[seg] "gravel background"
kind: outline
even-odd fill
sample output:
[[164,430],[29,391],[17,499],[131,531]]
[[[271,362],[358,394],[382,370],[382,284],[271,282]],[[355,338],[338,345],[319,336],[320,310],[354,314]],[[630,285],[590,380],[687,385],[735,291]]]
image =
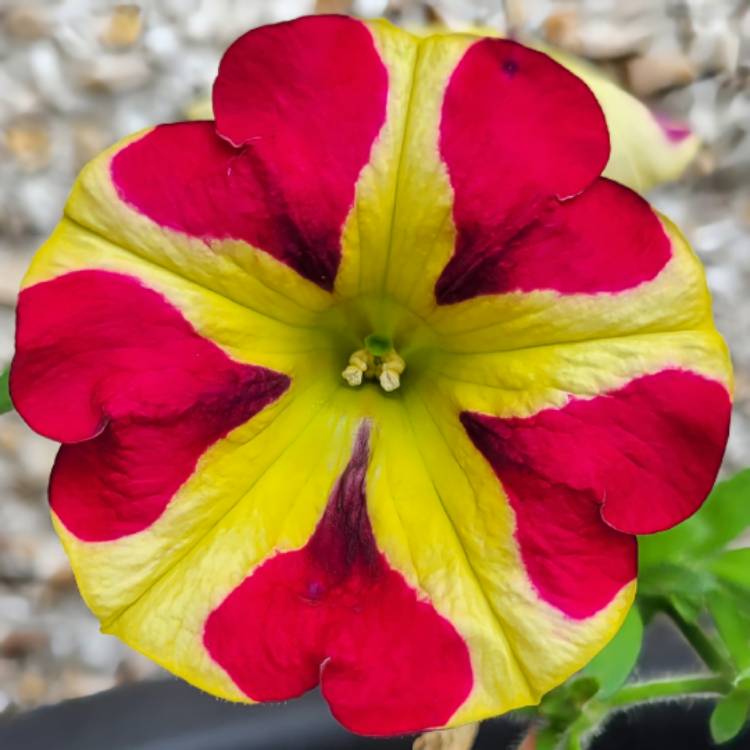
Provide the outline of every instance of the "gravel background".
[[[732,347],[737,376],[736,411],[724,470],[730,472],[750,463],[750,253],[750,3],[730,0],[647,0],[567,2],[536,0],[317,0],[162,0],[130,6],[95,0],[57,0],[45,3],[0,1],[0,364],[12,356],[13,306],[20,279],[35,248],[55,224],[76,173],[89,158],[121,136],[157,122],[183,119],[204,107],[222,50],[246,28],[311,12],[351,12],[364,16],[386,15],[405,23],[441,20],[456,27],[481,22],[524,36],[541,38],[595,61],[660,111],[687,120],[703,139],[703,148],[686,178],[651,195],[657,206],[680,224],[706,263],[718,325]],[[32,434],[14,414],[0,417],[0,712],[11,712],[102,690],[119,683],[148,678],[159,670],[110,636],[99,635],[96,622],[80,601],[66,559],[49,523],[44,490],[56,446]]]

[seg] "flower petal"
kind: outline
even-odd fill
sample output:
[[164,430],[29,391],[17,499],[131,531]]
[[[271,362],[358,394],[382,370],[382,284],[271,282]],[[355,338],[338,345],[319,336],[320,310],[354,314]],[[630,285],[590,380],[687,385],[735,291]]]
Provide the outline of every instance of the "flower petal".
[[[267,427],[262,441],[241,442],[239,433],[233,450],[209,456],[200,475],[184,487],[172,506],[200,504],[201,514],[216,500],[224,506],[219,520],[187,531],[188,541],[157,574],[152,565],[129,572],[142,579],[137,595],[122,599],[104,620],[104,628],[200,687],[236,701],[275,700],[305,692],[322,674],[322,689],[338,718],[355,730],[381,735],[449,722],[470,689],[473,676],[464,641],[444,615],[433,608],[425,594],[392,569],[373,542],[363,504],[361,451],[351,449],[361,445],[362,405],[341,391],[293,403]],[[86,577],[103,580],[127,569],[126,554],[134,548],[118,540],[105,549],[74,549]],[[164,516],[138,542],[153,549],[157,534],[174,534],[175,517]]]
[[[331,305],[331,295],[267,252],[236,239],[204,239],[158,224],[125,201],[115,182],[113,164],[131,148],[136,148],[119,166],[151,177],[162,189],[162,195],[185,199],[181,209],[186,217],[191,215],[190,203],[195,203],[195,216],[204,216],[217,204],[216,183],[223,185],[226,177],[226,155],[219,139],[212,136],[210,124],[194,122],[163,126],[123,139],[86,165],[77,179],[65,208],[63,223],[67,240],[74,228],[92,245],[96,238],[109,249],[100,262],[106,263],[112,250],[120,259],[125,252],[156,271],[163,270],[243,306],[292,325],[309,325],[312,314]],[[47,265],[64,265],[76,254],[74,242],[63,248],[49,249]],[[169,134],[174,135],[174,145],[179,151],[151,149],[151,145],[158,144]],[[187,188],[188,197],[177,186],[171,173],[189,177],[192,169],[193,177]],[[185,153],[192,153],[193,160],[184,158]],[[137,164],[139,154],[145,159]],[[155,141],[147,141],[153,134]]]
[[[27,379],[29,367],[18,369],[24,357],[29,365],[45,354],[50,361],[50,378],[64,370],[63,382],[47,380],[45,403],[54,403],[58,411],[41,409],[39,429],[64,440],[83,440],[110,419],[106,432],[90,441],[64,446],[54,483],[68,489],[71,502],[81,500],[81,490],[71,485],[87,460],[101,460],[100,473],[110,475],[116,468],[117,476],[109,486],[88,477],[85,485],[104,500],[124,488],[141,491],[132,480],[154,463],[152,451],[134,439],[131,427],[148,428],[149,439],[165,428],[155,450],[176,452],[175,466],[166,459],[154,480],[142,486],[151,494],[142,499],[150,508],[150,525],[141,518],[142,530],[109,541],[90,543],[70,532],[54,512],[53,521],[70,557],[83,597],[105,624],[145,593],[154,580],[166,574],[204,531],[218,525],[240,495],[265,471],[293,438],[306,414],[319,407],[336,387],[341,355],[328,327],[341,323],[283,302],[268,309],[256,309],[276,294],[235,269],[235,285],[213,291],[196,280],[183,277],[161,256],[158,263],[148,258],[148,252],[186,248],[170,243],[139,244],[140,252],[113,244],[80,223],[65,218],[37,254],[26,277],[17,335],[20,343],[34,337],[34,351],[19,345],[13,388],[21,415],[34,420],[38,402],[27,394],[38,384]],[[244,373],[267,370],[291,383],[281,396],[240,426],[232,425],[244,403],[251,404],[253,393],[242,385]],[[155,327],[137,315],[138,304],[111,305],[107,281],[129,279],[137,301],[145,294],[145,309],[155,311]],[[34,290],[59,288],[76,277],[93,281],[53,308]],[[169,381],[175,363],[169,357],[187,341],[189,351],[214,364],[206,373],[190,358]],[[81,332],[104,348],[76,354],[69,345],[79,345]],[[108,439],[113,444],[118,437],[116,462],[108,463],[100,449]],[[28,325],[36,317],[44,321],[40,340]],[[69,309],[81,316],[80,332],[72,319],[59,311]],[[252,300],[235,294],[247,278]],[[221,281],[223,265],[215,255],[212,266]],[[65,432],[79,423],[86,425],[86,434]],[[215,407],[207,417],[197,412],[209,402]],[[190,268],[200,268],[205,258],[198,253]],[[135,513],[138,503],[131,502],[124,514]],[[217,401],[223,393],[228,399],[227,410]],[[100,514],[107,513],[106,502],[97,502]],[[199,460],[190,473],[189,454]],[[146,418],[157,417],[162,407],[164,423]],[[289,314],[295,324],[274,317]],[[226,692],[225,677],[215,689]],[[178,414],[170,421],[170,409],[176,405]],[[201,454],[203,444],[217,439]],[[329,378],[320,378],[321,371],[332,373]],[[110,369],[97,361],[102,355]],[[146,233],[140,242],[155,239]],[[63,397],[78,391],[80,398]]]
[[[669,259],[665,237],[641,243],[650,211],[643,202],[608,183],[591,187],[607,161],[608,139],[603,105],[617,128],[618,161],[633,147],[628,117],[635,117],[642,136],[651,125],[660,134],[658,123],[639,102],[607,82],[586,74],[583,82],[545,55],[508,41],[459,35],[430,35],[409,46],[396,30],[378,27],[372,30],[390,79],[388,119],[358,186],[356,214],[351,215],[344,236],[344,258],[336,288],[342,296],[386,290],[397,300],[427,315],[437,302],[456,302],[476,294],[504,291],[513,283],[517,264],[526,257],[521,242],[530,231],[536,250],[530,263],[543,272],[535,285],[555,289],[550,277],[564,270],[563,289],[570,292],[573,278],[587,283],[580,291],[619,291],[653,277]],[[502,265],[501,256],[505,256],[503,279],[483,276],[488,264]],[[562,237],[573,240],[576,234],[575,256],[561,252]],[[639,190],[654,177],[644,165],[636,181]],[[614,213],[614,226],[601,221],[588,228],[590,220]],[[398,196],[391,212],[380,209],[389,205],[386,194]],[[599,103],[586,84],[604,92]],[[582,192],[577,201],[559,200]],[[525,284],[533,289],[531,268]],[[520,64],[525,68],[535,73],[527,79]],[[575,116],[562,116],[560,112],[575,110]],[[612,175],[623,180],[622,169]]]
[[368,516],[365,478],[369,461],[369,425],[365,422],[360,428],[349,464],[336,484],[326,510],[309,542],[300,550],[276,555],[261,565],[212,612],[206,623],[204,641],[213,658],[226,669],[243,691],[254,700],[284,700],[311,689],[319,682],[335,716],[348,728],[364,734],[396,734],[446,724],[471,689],[472,675],[466,646],[449,622],[437,614],[388,564],[375,545]]
[[[227,137],[210,122],[195,122],[161,126],[121,141],[85,167],[75,185],[65,210],[68,219],[145,259],[253,309],[273,310],[278,318],[294,324],[309,323],[309,314],[332,305],[330,290],[339,265],[345,220],[352,215],[356,183],[385,120],[389,77],[374,46],[373,33],[360,21],[339,17],[315,17],[255,30],[242,37],[227,54],[217,84],[215,107],[219,122],[227,121]],[[339,65],[341,50],[348,52],[348,66]],[[291,85],[278,87],[280,75]],[[250,81],[237,78],[252,72]],[[262,93],[270,86],[273,96]],[[243,121],[247,129],[237,131]]]
[[[628,538],[613,529],[633,534],[649,533],[673,526],[692,514],[707,496],[716,477],[726,441],[731,404],[726,390],[718,383],[684,371],[668,370],[632,381],[626,386],[590,400],[572,399],[561,409],[548,409],[526,418],[499,418],[465,411],[460,418],[473,442],[490,463],[507,493],[516,517],[516,535],[529,576],[544,599],[573,618],[586,618],[607,604],[626,581],[635,576],[635,540],[631,538],[628,562],[617,554]],[[588,531],[598,526],[598,537]]]
[[660,184],[678,179],[697,154],[700,146],[699,138],[685,126],[653,113],[645,104],[617,85],[602,71],[580,59],[556,49],[539,45],[538,49],[545,52],[580,78],[589,86],[603,110],[606,118],[611,140],[611,155],[603,175],[640,192],[645,192]]
[[388,86],[385,122],[373,146],[368,164],[363,168],[357,184],[354,204],[345,224],[342,236],[342,256],[334,291],[337,297],[346,299],[381,294],[392,251],[399,239],[395,231],[402,206],[402,184],[409,166],[409,128],[414,116],[418,123],[422,119],[417,104],[418,93],[422,90],[422,82],[417,73],[421,51],[417,38],[383,20],[367,22],[379,57],[387,72]]
[[111,633],[202,689],[231,700],[252,702],[207,651],[202,639],[205,620],[254,568],[276,553],[299,549],[311,536],[333,486],[348,461],[353,428],[331,401],[339,386],[325,378],[301,388],[295,382],[278,400],[208,449],[189,478],[179,488],[162,514],[153,524],[139,533],[93,544],[77,538],[53,515],[54,522],[73,564],[80,590],[106,632]]
[[646,202],[636,194],[609,180],[599,179],[577,197],[564,201],[554,200],[541,207],[525,226],[517,227],[514,235],[499,240],[496,233],[506,231],[501,220],[497,226],[482,227],[471,221],[464,223],[456,217],[459,232],[456,251],[437,284],[436,292],[439,304],[449,304],[483,294],[552,289],[567,294],[623,291],[653,279],[670,259],[670,242],[658,219]]
[[[450,720],[449,726],[477,720],[539,701],[541,695],[584,664],[617,629],[634,595],[635,558],[633,540],[606,527],[600,519],[589,520],[577,545],[570,545],[560,553],[595,567],[601,562],[607,541],[608,566],[618,571],[608,597],[585,620],[572,619],[540,597],[525,567],[514,534],[515,516],[499,481],[460,423],[460,409],[421,384],[419,388],[405,389],[400,400],[383,409],[382,430],[373,433],[373,461],[368,475],[368,505],[376,543],[389,563],[454,626],[469,648],[474,677],[471,692]],[[442,684],[442,675],[436,675],[436,685]]]
[[112,539],[146,529],[159,517],[180,485],[186,480],[207,448],[276,399],[289,387],[287,376],[261,368],[232,362],[218,347],[200,336],[165,300],[130,277],[99,271],[78,271],[25,289],[19,297],[17,351],[10,378],[14,401],[26,420],[39,432],[64,443],[57,460],[50,485],[51,508],[73,535],[90,542]]
[[500,253],[520,240],[530,225],[543,220],[549,203],[578,194],[599,176],[609,156],[609,139],[602,111],[586,85],[546,56],[509,41],[488,39],[475,44],[462,59],[451,78],[443,103],[440,149],[447,166],[454,195],[453,215],[458,235],[455,251],[437,283],[436,292],[439,303],[454,302],[477,294],[476,285],[466,281],[466,268],[477,269],[478,261],[490,253]]
[[[609,183],[615,191],[622,191],[623,209],[614,213],[613,230],[652,250],[657,255],[663,255],[665,242],[669,243],[669,260],[652,279],[616,292],[575,293],[577,281],[563,276],[559,285],[566,292],[543,288],[524,292],[520,291],[483,295],[454,304],[437,306],[428,316],[430,323],[441,337],[444,348],[449,351],[467,353],[509,351],[539,346],[683,331],[714,330],[711,314],[710,298],[700,262],[676,227],[663,217],[655,222],[653,212],[640,204],[640,199],[628,190]],[[578,221],[563,227],[565,232],[580,232],[577,247],[591,250],[595,257],[604,258],[596,250],[597,232]],[[720,355],[724,372],[729,372],[724,343],[715,335],[716,352]],[[640,270],[647,270],[654,260],[633,250],[633,256],[639,259]],[[586,263],[579,267],[582,287],[588,285]],[[538,261],[531,268],[544,275],[543,264]],[[622,220],[626,217],[638,222],[636,226]],[[605,243],[618,247],[616,238]],[[515,278],[520,279],[522,263]],[[528,260],[536,260],[533,251]]]
[[123,200],[161,226],[206,240],[228,238],[241,240],[272,255],[324,289],[331,290],[339,263],[341,230],[353,202],[355,183],[383,122],[388,83],[386,72],[373,46],[372,35],[363,24],[347,17],[310,17],[250,31],[235,42],[223,57],[213,92],[216,128],[209,122],[161,126],[121,151],[112,162],[113,180]]
[[[475,256],[507,243],[539,217],[551,202],[577,194],[597,179],[609,156],[609,142],[605,120],[598,103],[584,83],[545,55],[509,41],[458,35],[415,39],[391,29],[379,27],[373,32],[390,79],[388,119],[358,186],[356,210],[344,234],[344,254],[336,291],[343,297],[384,291],[421,314],[429,312],[442,297],[461,267],[475,265]],[[384,195],[396,196],[391,211],[380,210],[391,205]],[[377,217],[379,233],[371,230]]]
[[[611,151],[603,176],[643,193],[663,183],[678,179],[698,153],[701,141],[687,126],[654,113],[641,101],[621,87],[599,67],[557,48],[537,43],[531,43],[532,47],[548,55],[582,80],[592,91],[604,113],[610,135]],[[475,33],[490,37],[500,37],[496,29],[483,27],[472,30]]]

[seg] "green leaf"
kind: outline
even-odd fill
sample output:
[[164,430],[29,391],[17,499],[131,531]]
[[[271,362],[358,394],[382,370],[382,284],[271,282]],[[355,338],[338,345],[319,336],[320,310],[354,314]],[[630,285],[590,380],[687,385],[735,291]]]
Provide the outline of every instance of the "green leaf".
[[680,616],[686,621],[690,623],[697,623],[705,607],[704,597],[678,594],[673,596],[668,597],[669,601]]
[[710,730],[714,742],[721,744],[733,739],[742,729],[746,721],[750,707],[750,693],[740,689],[730,693],[719,700],[710,718]]
[[750,548],[745,548],[726,551],[722,554],[711,563],[710,569],[716,576],[724,581],[735,585],[744,589],[750,589]]
[[13,410],[13,405],[10,398],[9,387],[9,380],[10,366],[8,365],[2,372],[0,375],[0,414],[2,414]]
[[578,705],[571,695],[569,689],[570,683],[566,682],[544,695],[539,705],[539,713],[547,719],[553,728],[557,728],[566,726],[573,722],[580,714],[580,709]]
[[670,530],[651,535],[639,537],[639,561],[641,570],[665,562],[675,563],[682,560],[693,561],[717,553],[729,542],[736,538],[742,531],[750,526],[750,468],[739,473],[729,480],[718,483],[702,507],[689,519]]
[[641,650],[643,635],[643,622],[638,608],[633,606],[624,621],[620,629],[606,647],[582,670],[582,674],[596,679],[599,685],[599,694],[603,697],[610,697],[624,684],[635,665]]
[[646,568],[639,572],[638,596],[642,607],[647,611],[649,600],[669,601],[686,621],[695,622],[705,607],[706,596],[720,587],[719,582],[711,571],[705,568],[706,563],[699,559],[692,566],[687,563],[677,564],[662,563]]
[[735,665],[740,672],[750,671],[750,619],[746,606],[742,606],[744,596],[738,602],[738,598],[727,591],[715,591],[708,597],[708,608],[715,623],[720,636],[726,647]]
[[569,694],[574,703],[578,706],[582,706],[599,691],[600,685],[599,681],[596,677],[585,675],[576,678],[569,683]]
[[639,573],[638,594],[645,596],[656,596],[667,597],[678,594],[682,596],[700,598],[716,588],[717,584],[714,577],[710,571],[686,564],[663,563],[642,569]]

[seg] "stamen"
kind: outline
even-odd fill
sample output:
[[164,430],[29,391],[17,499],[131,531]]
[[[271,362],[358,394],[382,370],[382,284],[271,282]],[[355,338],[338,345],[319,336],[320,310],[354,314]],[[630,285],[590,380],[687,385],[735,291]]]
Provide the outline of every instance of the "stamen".
[[380,369],[379,380],[381,387],[387,392],[392,392],[400,387],[400,376],[403,372],[405,368],[405,361],[394,351],[393,350],[384,356]]
[[356,367],[351,365],[342,370],[342,376],[350,386],[355,387],[361,385],[363,378],[363,371]]
[[[369,336],[366,343],[367,348],[355,351],[350,357],[347,367],[340,373],[349,386],[356,387],[362,384],[365,379],[377,379],[385,392],[392,392],[400,387],[400,377],[406,366],[402,357],[391,347],[380,354],[375,354],[372,349],[381,350],[384,339],[381,337]],[[379,346],[371,346],[376,340]]]

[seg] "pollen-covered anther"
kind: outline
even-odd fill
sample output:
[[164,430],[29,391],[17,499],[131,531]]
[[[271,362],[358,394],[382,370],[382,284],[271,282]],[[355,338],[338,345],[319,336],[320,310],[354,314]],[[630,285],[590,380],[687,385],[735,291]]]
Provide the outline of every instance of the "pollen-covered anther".
[[377,380],[385,392],[392,392],[400,387],[400,377],[406,366],[403,358],[392,349],[379,356],[365,349],[355,351],[351,356],[347,366],[342,372],[342,377],[352,387],[360,386],[365,379]]
[[342,372],[342,376],[350,386],[355,387],[360,385],[363,381],[363,375],[374,367],[374,358],[370,353],[365,350],[358,350],[350,356],[348,365]]
[[387,392],[391,392],[399,388],[400,384],[400,375],[405,371],[405,361],[395,351],[391,351],[383,357],[379,367],[380,371],[378,377],[381,387]]

